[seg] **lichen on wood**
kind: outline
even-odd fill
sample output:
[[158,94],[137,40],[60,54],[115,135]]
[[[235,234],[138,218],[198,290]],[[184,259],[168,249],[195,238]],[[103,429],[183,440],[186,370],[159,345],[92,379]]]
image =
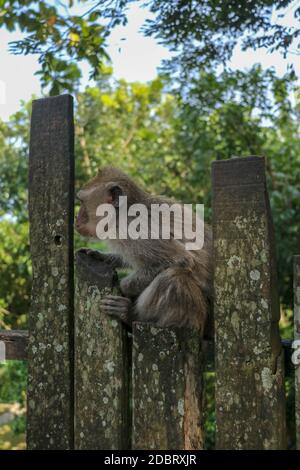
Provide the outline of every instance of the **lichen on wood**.
[[29,325],[28,360],[29,364],[28,383],[27,445],[29,449],[71,449],[73,444],[73,256],[74,153],[73,148],[74,137],[73,122],[73,98],[67,95],[33,101],[31,127],[29,169],[29,197],[30,243],[33,272],[33,279]]
[[75,311],[75,449],[128,449],[130,445],[130,430],[128,390],[129,384],[129,362],[128,337],[126,329],[119,321],[101,313],[100,302],[101,298],[116,291],[117,287],[117,276],[115,271],[108,265],[95,260],[90,256],[79,252],[76,256]]
[[214,282],[216,396],[217,448],[225,449],[280,449],[285,447],[285,407],[283,354],[278,330],[279,312],[279,305],[272,220],[266,186],[264,159],[259,157],[249,157],[213,162],[213,225],[215,269]]
[[203,368],[202,342],[197,331],[188,329],[160,328],[150,324],[136,322],[133,327],[133,365],[132,377],[133,409],[133,449],[152,449],[159,450],[186,449],[193,450],[203,448],[203,416],[202,412],[203,384],[202,372]]

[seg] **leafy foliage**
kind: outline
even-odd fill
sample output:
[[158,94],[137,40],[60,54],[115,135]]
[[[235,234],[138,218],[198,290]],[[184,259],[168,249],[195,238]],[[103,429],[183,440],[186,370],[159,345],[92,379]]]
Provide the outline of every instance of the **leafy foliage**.
[[[164,174],[173,165],[173,161],[176,157],[176,141],[174,131],[174,123],[176,119],[176,105],[173,97],[163,95],[163,84],[161,80],[157,79],[148,84],[128,83],[122,80],[114,84],[108,75],[106,80],[101,82],[97,88],[89,88],[82,94],[78,95],[78,107],[76,131],[80,156],[77,161],[78,184],[82,184],[81,176],[93,175],[100,164],[113,164],[121,167],[139,179],[142,179],[146,186],[158,189],[158,184],[160,192],[165,191],[167,186],[175,187],[176,183],[164,179]],[[83,168],[86,172],[81,174]]]
[[153,35],[177,54],[167,63],[167,67],[172,73],[176,71],[187,80],[191,73],[204,67],[211,67],[220,64],[226,65],[231,58],[235,47],[239,44],[243,50],[250,48],[264,48],[272,52],[278,50],[286,57],[291,50],[299,52],[299,43],[300,29],[288,22],[284,26],[284,21],[288,14],[292,12],[296,25],[300,17],[300,8],[298,3],[293,0],[252,0],[244,1],[234,0],[230,1],[200,0],[181,0],[174,2],[166,2],[162,0],[151,0],[148,4],[155,15],[154,19],[147,21],[144,30],[149,35]]
[[1,399],[0,402],[9,403],[13,403],[19,401],[23,407],[25,403],[25,395],[24,391],[26,387],[27,375],[27,365],[25,362],[17,361],[10,361],[0,365],[0,395]]
[[[9,409],[8,404],[12,404],[18,403],[20,413],[9,423],[0,426],[0,449],[8,449],[25,448],[24,435],[26,427],[25,409],[27,378],[27,364],[22,361],[8,361],[4,363],[0,363],[0,414],[1,412],[1,402],[6,404],[2,406]],[[14,408],[15,404],[11,406]]]
[[[205,67],[228,63],[237,44],[241,45],[242,49],[253,48],[264,48],[272,52],[278,49],[285,57],[290,51],[299,53],[299,43],[300,29],[296,26],[300,16],[300,6],[293,0],[251,0],[245,1],[185,0],[172,1],[156,0],[143,0],[142,5],[147,6],[155,16],[144,25],[145,33],[156,37],[177,54],[166,65],[165,70],[178,75],[184,80],[188,80],[193,72]],[[61,2],[30,0],[0,0],[0,26],[12,31],[20,29],[25,38],[10,43],[10,50],[16,54],[37,54],[41,66],[37,73],[40,77],[42,86],[47,88],[53,95],[65,90],[72,91],[77,90],[81,75],[80,61],[86,60],[90,66],[91,72],[90,77],[97,79],[101,74],[102,69],[109,61],[106,49],[106,40],[113,28],[127,23],[127,6],[137,0],[78,0],[75,6],[73,0]],[[283,22],[292,11],[295,25]]]
[[9,327],[19,328],[26,326],[26,315],[28,311],[30,297],[31,275],[28,232],[27,187],[29,112],[30,105],[23,104],[23,109],[12,117],[9,123],[0,122],[0,164],[1,168],[0,181],[0,275],[1,279],[0,290],[0,328]]
[[0,0],[0,26],[12,31],[19,29],[24,33],[24,38],[10,43],[10,50],[15,54],[37,54],[41,68],[37,73],[40,77],[42,86],[47,88],[52,96],[64,90],[72,91],[77,88],[81,75],[81,71],[78,62],[86,60],[91,67],[91,79],[99,76],[101,65],[109,59],[105,47],[105,41],[111,29],[117,25],[126,23],[126,18],[124,10],[127,1],[122,0],[115,2],[108,0],[93,1],[91,6],[87,0],[79,0],[77,10],[72,0],[68,2],[56,2],[31,0]]

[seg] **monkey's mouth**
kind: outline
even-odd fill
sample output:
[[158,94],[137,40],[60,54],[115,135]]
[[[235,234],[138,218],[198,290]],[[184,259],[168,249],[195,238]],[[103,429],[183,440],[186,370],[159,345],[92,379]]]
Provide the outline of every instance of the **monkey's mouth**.
[[83,235],[87,234],[86,233],[85,227],[86,225],[89,221],[89,219],[87,211],[83,205],[81,205],[80,209],[77,216],[75,223],[75,227],[78,232]]

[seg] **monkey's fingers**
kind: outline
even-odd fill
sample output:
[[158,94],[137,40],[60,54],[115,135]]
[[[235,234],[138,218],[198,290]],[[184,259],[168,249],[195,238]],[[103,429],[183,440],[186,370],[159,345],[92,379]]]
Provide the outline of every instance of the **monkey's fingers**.
[[130,300],[122,297],[114,296],[108,296],[106,297],[100,301],[101,308],[106,311],[112,310],[111,311],[129,312],[131,304]]
[[107,295],[100,301],[114,301],[115,303],[124,304],[128,305],[132,303],[130,299],[126,297],[122,296],[112,295]]
[[101,307],[101,311],[102,310],[104,314],[108,315],[111,317],[113,317],[125,323],[130,324],[128,317],[128,311],[126,310],[122,310],[118,307],[108,306],[110,305],[103,305],[102,303]]
[[101,306],[101,310],[105,312],[105,313],[110,312],[117,312],[126,313],[128,312],[128,308],[125,306],[121,306],[113,304],[105,303],[101,303],[100,306]]
[[101,308],[102,312],[108,315],[116,318],[129,325],[131,324],[130,318],[131,300],[124,297],[109,295],[102,299],[100,303]]

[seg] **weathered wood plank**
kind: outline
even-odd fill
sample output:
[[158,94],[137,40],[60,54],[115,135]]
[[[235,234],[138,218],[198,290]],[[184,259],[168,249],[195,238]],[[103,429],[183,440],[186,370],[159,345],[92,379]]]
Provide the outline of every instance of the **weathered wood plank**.
[[73,215],[74,153],[73,98],[67,95],[33,101],[30,143],[29,176],[29,198],[30,240],[33,271],[33,280],[29,326],[29,341],[28,354],[29,366],[28,389],[28,413],[27,444],[29,449],[68,449],[73,447],[73,300],[74,295],[73,282]]
[[[294,256],[294,341],[300,341],[300,256]],[[300,364],[295,364],[295,409],[296,431],[296,448],[300,451]],[[299,345],[297,349],[299,350]]]
[[0,330],[0,345],[2,342],[3,347],[0,346],[0,361],[5,360],[26,360],[27,356],[28,332],[23,330]]
[[[6,354],[5,360],[27,360],[28,335],[28,331],[24,330],[0,330],[0,344],[3,343],[3,351],[8,351]],[[203,341],[203,350],[204,372],[214,372],[214,342],[210,340],[208,341]],[[285,374],[287,376],[294,375],[294,368],[291,359],[293,352],[292,346],[293,340],[282,339],[281,342],[284,352]]]
[[160,328],[144,323],[135,323],[133,327],[133,370],[132,374],[133,412],[133,449],[153,449],[158,450],[203,449],[203,424],[202,401],[203,379],[202,375],[203,365],[203,358],[199,334],[195,331],[182,329]]
[[106,264],[102,263],[82,253],[77,253],[76,258],[75,318],[75,449],[129,449],[130,442],[129,400],[128,396],[129,378],[129,349],[127,332],[123,325],[118,321],[102,314],[99,303],[102,296],[113,292],[117,285],[117,276],[115,271]]
[[[0,330],[0,343],[3,342],[3,350],[5,350],[5,345],[7,350],[9,350],[5,360],[27,360],[28,335],[28,331],[24,330]],[[210,372],[214,371],[214,342],[205,340],[203,342],[204,372]],[[284,352],[285,372],[286,376],[290,375],[295,372],[291,361],[291,357],[293,353],[292,344],[292,340],[283,339],[281,342]]]
[[285,449],[285,407],[283,357],[278,328],[279,306],[272,220],[266,186],[264,159],[259,157],[248,157],[215,162],[212,167],[213,187],[213,223],[215,268],[214,285],[216,397],[217,447],[223,449]]

